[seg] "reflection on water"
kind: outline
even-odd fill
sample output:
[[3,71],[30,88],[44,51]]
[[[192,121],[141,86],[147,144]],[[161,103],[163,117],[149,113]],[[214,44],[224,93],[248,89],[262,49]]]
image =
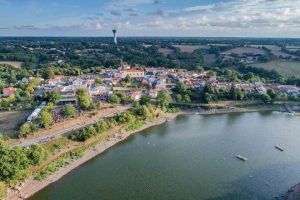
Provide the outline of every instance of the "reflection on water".
[[[153,127],[133,136],[94,159],[84,164],[57,182],[49,186],[35,195],[29,200],[71,199],[69,200],[90,199],[131,199],[135,200],[144,199],[198,199],[222,200],[243,199],[272,199],[281,195],[293,185],[300,181],[300,119],[282,114],[267,112],[263,113],[240,113],[200,116],[180,116],[175,120],[159,126]],[[246,163],[236,159],[237,154],[241,154],[249,159]],[[277,151],[274,146],[279,144],[284,148],[284,152]]]

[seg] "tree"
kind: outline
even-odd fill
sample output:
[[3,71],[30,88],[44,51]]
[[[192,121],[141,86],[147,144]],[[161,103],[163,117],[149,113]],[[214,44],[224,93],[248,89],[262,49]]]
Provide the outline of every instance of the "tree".
[[267,94],[263,94],[261,97],[262,101],[266,104],[271,104],[272,102],[272,101],[271,97]]
[[190,96],[187,94],[184,95],[184,100],[186,103],[190,103],[191,101]]
[[96,106],[99,111],[101,109],[103,105],[101,101],[97,102]]
[[61,95],[59,91],[57,90],[51,90],[53,91],[49,91],[43,94],[43,99],[46,101],[51,102],[56,105],[60,100],[61,99]]
[[174,92],[178,94],[185,95],[187,93],[187,89],[185,84],[181,82],[180,82],[177,84],[176,85],[174,89]]
[[62,116],[67,117],[74,117],[76,115],[76,111],[75,107],[71,104],[67,104],[62,107],[61,112]]
[[109,97],[109,102],[113,104],[119,104],[121,100],[116,94],[111,94]]
[[24,123],[20,128],[19,133],[24,136],[26,136],[31,133],[31,128],[29,123]]
[[78,89],[76,92],[77,97],[79,105],[82,110],[86,110],[90,109],[90,108],[92,104],[93,103],[91,98],[90,98],[88,90],[84,89]]
[[102,78],[101,80],[98,76],[95,80],[95,83],[98,84],[102,84],[103,83]]
[[41,124],[42,124],[44,128],[48,128],[53,122],[53,118],[51,114],[44,110],[43,110],[40,115],[39,120]]
[[144,105],[142,106],[138,109],[138,114],[146,118],[148,118],[151,114],[147,106]]
[[30,164],[33,165],[39,165],[44,161],[46,160],[47,156],[47,151],[45,149],[38,145],[31,145],[28,149],[26,153],[27,153],[27,156],[30,161]]
[[49,102],[44,108],[43,110],[49,113],[51,113],[52,112],[54,108],[54,104],[51,102]]
[[55,75],[53,70],[51,70],[53,69],[49,67],[48,69],[47,67],[46,73],[44,75],[45,78],[48,79],[54,78]]
[[273,89],[270,88],[267,90],[267,94],[273,99],[275,99],[277,96]]
[[238,98],[237,89],[234,84],[235,83],[233,83],[230,90],[229,95],[230,99],[235,100],[239,99]]
[[160,106],[163,107],[161,108],[166,107],[171,103],[172,99],[167,90],[163,90],[158,93],[158,97],[157,98],[160,103]]
[[140,100],[139,103],[140,101],[140,105],[146,105],[150,103],[150,97],[146,95],[143,95]]
[[181,94],[177,94],[176,93],[175,98],[178,103],[181,103],[183,101],[182,96]]

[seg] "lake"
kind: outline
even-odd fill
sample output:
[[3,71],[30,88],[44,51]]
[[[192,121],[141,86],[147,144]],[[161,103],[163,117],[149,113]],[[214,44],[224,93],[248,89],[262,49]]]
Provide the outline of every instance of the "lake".
[[[137,200],[167,199],[178,200],[197,200],[201,199],[222,200],[273,199],[283,194],[292,186],[300,181],[300,118],[277,112],[260,112],[256,113],[238,113],[198,116],[181,116],[174,120],[159,126],[148,129],[132,136],[127,140],[115,146],[104,153],[77,168],[58,181],[50,185],[30,198],[32,200],[120,200],[124,199]],[[247,162],[240,161],[235,157],[240,154],[248,158]],[[279,145],[284,148],[283,152],[275,149],[274,145]]]

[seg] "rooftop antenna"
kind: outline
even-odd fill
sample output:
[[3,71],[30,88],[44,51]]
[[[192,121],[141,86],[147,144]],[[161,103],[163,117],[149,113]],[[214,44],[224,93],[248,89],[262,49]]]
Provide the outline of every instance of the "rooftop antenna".
[[117,30],[115,29],[112,30],[113,34],[114,42],[117,46],[117,36],[116,33],[117,35]]

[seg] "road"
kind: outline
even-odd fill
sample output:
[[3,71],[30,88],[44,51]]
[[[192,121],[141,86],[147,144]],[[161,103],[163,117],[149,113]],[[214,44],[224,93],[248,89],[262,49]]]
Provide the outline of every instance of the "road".
[[27,147],[33,144],[48,142],[53,139],[57,137],[78,129],[82,128],[91,124],[95,124],[96,122],[104,119],[105,118],[111,117],[116,115],[132,107],[132,104],[124,106],[121,106],[119,110],[102,116],[97,119],[86,121],[85,123],[77,125],[74,126],[55,133],[32,139],[21,141],[18,143],[16,143],[9,146],[14,147],[20,146]]

